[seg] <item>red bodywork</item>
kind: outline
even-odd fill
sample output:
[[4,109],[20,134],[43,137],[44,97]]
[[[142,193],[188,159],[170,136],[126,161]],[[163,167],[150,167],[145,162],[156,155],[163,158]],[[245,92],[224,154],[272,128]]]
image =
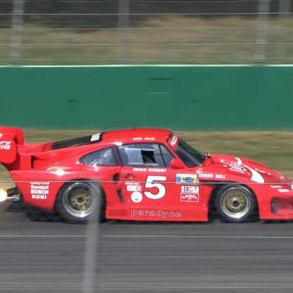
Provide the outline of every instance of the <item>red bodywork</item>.
[[[206,154],[203,162],[194,167],[187,167],[175,151],[180,138],[167,129],[148,128],[113,130],[100,133],[68,144],[61,142],[61,147],[55,147],[59,142],[50,142],[31,144],[24,144],[23,132],[20,128],[1,126],[0,131],[0,161],[9,171],[26,204],[48,210],[54,210],[56,197],[62,185],[71,180],[89,179],[98,181],[102,186],[106,199],[106,217],[111,219],[187,221],[207,221],[211,196],[215,188],[228,182],[238,182],[245,185],[255,193],[259,208],[259,215],[261,219],[293,219],[293,200],[292,181],[284,177],[277,172],[262,164],[245,158],[237,158],[233,156],[224,154]],[[166,166],[140,165],[130,166],[123,166],[119,149],[121,145],[136,143],[164,145],[173,157],[170,164]],[[79,162],[80,158],[89,153],[112,145],[118,163],[114,165],[90,165]]]

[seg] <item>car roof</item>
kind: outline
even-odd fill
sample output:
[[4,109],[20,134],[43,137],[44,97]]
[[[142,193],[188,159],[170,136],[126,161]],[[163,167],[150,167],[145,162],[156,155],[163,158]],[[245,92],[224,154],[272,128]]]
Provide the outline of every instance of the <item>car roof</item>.
[[164,140],[169,136],[171,132],[169,129],[159,128],[145,128],[141,127],[139,128],[135,128],[119,129],[102,132],[102,142],[105,143],[110,143],[114,141],[121,140],[123,143],[123,141],[144,140],[157,140],[161,141],[162,139]]
[[107,144],[115,143],[120,142],[125,143],[142,141],[143,142],[159,141],[161,142],[166,141],[167,137],[171,134],[171,130],[163,128],[145,128],[142,127],[138,128],[129,128],[110,130],[82,137],[77,137],[75,138],[52,142],[50,145],[50,150],[62,149],[71,147],[76,146],[88,146],[96,143]]

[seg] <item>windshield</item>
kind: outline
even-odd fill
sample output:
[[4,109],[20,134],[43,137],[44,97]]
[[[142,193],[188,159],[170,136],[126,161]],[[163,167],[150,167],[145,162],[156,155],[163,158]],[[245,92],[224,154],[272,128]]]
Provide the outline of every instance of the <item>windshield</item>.
[[183,140],[179,140],[179,142],[175,148],[174,149],[175,152],[185,165],[189,167],[195,167],[200,164],[204,161],[206,156],[202,153],[198,151],[184,141]]

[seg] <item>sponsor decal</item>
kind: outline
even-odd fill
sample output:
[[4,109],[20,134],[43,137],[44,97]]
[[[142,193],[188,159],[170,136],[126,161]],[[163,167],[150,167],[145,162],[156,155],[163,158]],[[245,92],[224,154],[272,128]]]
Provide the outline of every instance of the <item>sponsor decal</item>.
[[127,191],[141,191],[141,186],[132,185],[128,185],[127,187]]
[[175,135],[174,134],[170,142],[170,145],[174,147],[177,143],[178,141],[178,137]]
[[147,168],[133,168],[133,171],[135,171],[139,172],[137,171],[141,172],[142,170],[142,172],[147,171]]
[[198,183],[198,178],[196,174],[176,174],[176,183]]
[[164,169],[156,168],[148,168],[148,171],[151,172],[166,172],[166,169],[162,168]]
[[144,140],[149,141],[153,141],[156,139],[153,137],[143,137],[145,138],[141,137],[134,137],[133,140],[136,141],[140,141]]
[[199,187],[200,186],[181,186],[181,193],[198,193]]
[[223,166],[228,168],[229,170],[237,172],[242,173],[244,174],[246,171],[245,167],[240,163],[239,165],[239,161],[235,162],[236,161],[230,161],[223,159],[222,158],[221,162],[223,165]]
[[199,202],[199,186],[181,186],[181,188],[180,201],[185,202]]
[[254,168],[257,172],[269,175],[270,176],[272,176],[272,174],[266,171],[258,169],[259,168]]
[[198,177],[199,175],[199,178],[210,178],[210,179],[214,177],[214,174],[204,173],[199,173]]
[[133,171],[142,172],[147,172],[145,171],[152,172],[166,172],[166,169],[164,168],[133,168]]
[[2,138],[3,134],[1,132],[0,134],[0,138]]
[[223,159],[222,158],[221,162],[224,166],[225,167],[229,168],[229,170],[241,173],[243,173],[244,174],[248,169],[251,173],[251,180],[258,183],[264,183],[264,179],[259,172],[252,168],[242,163],[242,160],[239,158],[234,158],[236,159],[236,163],[235,161],[230,161]]
[[225,175],[221,174],[216,174],[215,177],[217,179],[225,179]]
[[280,185],[270,185],[270,187],[275,188],[282,188],[282,186]]
[[255,182],[259,183],[263,183],[265,182],[264,179],[260,173],[259,173],[254,169],[253,169],[250,167],[246,165],[244,165],[247,169],[251,171],[252,174],[250,179]]
[[180,201],[183,202],[199,202],[199,194],[181,194],[180,197]]
[[95,134],[91,136],[91,141],[90,139],[91,142],[95,141],[99,141],[100,139],[100,137],[101,133],[96,133],[98,134]]
[[142,216],[149,217],[157,217],[166,219],[167,218],[180,218],[182,217],[182,213],[178,211],[174,211],[158,210],[131,210],[131,217],[138,217]]
[[127,187],[127,191],[141,191],[142,189],[141,185],[139,183],[133,182],[126,182]]
[[132,193],[131,196],[131,200],[136,203],[138,203],[142,201],[143,197],[142,193],[136,191]]
[[49,194],[49,182],[30,182],[30,186],[32,199],[39,199],[44,200],[42,199],[47,199],[47,195]]
[[11,142],[9,141],[0,141],[0,149],[5,150],[9,150],[11,147]]

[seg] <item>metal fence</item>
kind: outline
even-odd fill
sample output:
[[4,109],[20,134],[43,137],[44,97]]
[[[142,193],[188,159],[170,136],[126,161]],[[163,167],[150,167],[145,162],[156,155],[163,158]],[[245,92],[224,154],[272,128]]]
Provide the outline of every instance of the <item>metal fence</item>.
[[0,0],[0,54],[1,64],[148,64],[176,63],[181,64],[210,64],[218,63],[222,64],[257,63],[291,63],[293,59],[292,41],[292,0],[157,0],[108,0],[104,1],[86,0]]

